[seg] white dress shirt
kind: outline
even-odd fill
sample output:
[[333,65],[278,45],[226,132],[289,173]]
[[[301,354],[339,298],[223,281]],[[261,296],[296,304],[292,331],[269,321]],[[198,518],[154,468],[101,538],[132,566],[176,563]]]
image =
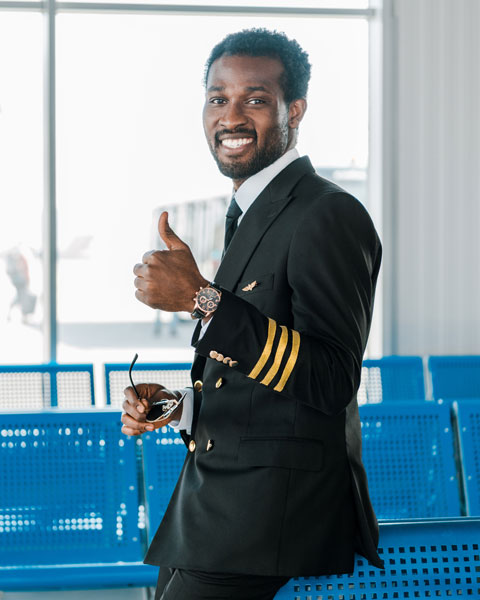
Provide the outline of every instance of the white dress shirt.
[[[260,194],[278,174],[292,162],[299,157],[299,153],[295,147],[284,154],[269,166],[258,172],[246,180],[234,193],[236,202],[243,212],[238,219],[238,224],[253,203]],[[175,431],[186,430],[190,435],[193,416],[193,398],[194,396],[192,387],[181,390],[184,396],[182,414],[180,420],[173,420],[168,424],[173,427]],[[214,315],[207,323],[203,325],[198,338],[201,339],[214,318]]]

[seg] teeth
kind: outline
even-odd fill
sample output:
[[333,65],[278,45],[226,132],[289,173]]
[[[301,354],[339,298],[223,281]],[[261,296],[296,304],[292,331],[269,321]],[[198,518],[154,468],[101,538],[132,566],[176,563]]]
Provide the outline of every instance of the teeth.
[[227,147],[232,149],[242,147],[240,146],[246,145],[252,143],[253,139],[251,138],[242,138],[238,139],[226,139],[222,140],[222,144]]

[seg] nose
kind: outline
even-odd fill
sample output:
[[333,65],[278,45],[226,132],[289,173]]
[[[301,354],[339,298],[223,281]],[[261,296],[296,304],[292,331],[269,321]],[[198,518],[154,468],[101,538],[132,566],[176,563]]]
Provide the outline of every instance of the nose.
[[241,103],[231,101],[226,104],[221,116],[220,125],[226,129],[232,130],[238,127],[246,125],[248,120],[243,110],[243,107]]

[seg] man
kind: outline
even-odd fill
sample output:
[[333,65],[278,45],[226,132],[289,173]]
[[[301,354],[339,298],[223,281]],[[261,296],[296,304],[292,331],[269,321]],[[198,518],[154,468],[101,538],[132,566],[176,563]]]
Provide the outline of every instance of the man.
[[189,249],[170,229],[166,212],[160,216],[159,233],[169,249],[147,253],[135,268],[136,298],[152,307],[173,311],[190,311],[199,321],[192,340],[196,353],[192,370],[193,392],[172,392],[152,383],[138,386],[141,400],[127,387],[122,430],[129,435],[138,435],[169,420],[148,423],[148,411],[156,400],[186,398],[172,416],[190,450],[169,506],[145,560],[162,566],[156,595],[163,600],[220,598],[269,599],[292,576],[353,572],[355,550],[367,557],[373,565],[382,566],[376,550],[378,530],[361,461],[361,439],[356,394],[371,319],[375,286],[381,259],[381,246],[372,223],[363,206],[339,187],[317,176],[307,156],[300,159],[295,149],[299,125],[305,112],[310,67],[306,53],[285,35],[264,30],[248,30],[228,36],[214,48],[206,64],[206,97],[203,118],[207,141],[221,172],[233,180],[235,195],[227,215],[225,254],[213,283],[201,276]]

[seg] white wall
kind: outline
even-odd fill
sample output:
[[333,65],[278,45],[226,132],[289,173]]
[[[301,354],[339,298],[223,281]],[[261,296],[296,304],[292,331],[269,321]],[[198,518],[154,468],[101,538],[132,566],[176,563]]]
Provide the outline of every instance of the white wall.
[[385,52],[384,73],[384,154],[385,166],[383,218],[385,296],[384,301],[384,354],[443,354],[480,353],[480,0],[386,0],[384,39]]

